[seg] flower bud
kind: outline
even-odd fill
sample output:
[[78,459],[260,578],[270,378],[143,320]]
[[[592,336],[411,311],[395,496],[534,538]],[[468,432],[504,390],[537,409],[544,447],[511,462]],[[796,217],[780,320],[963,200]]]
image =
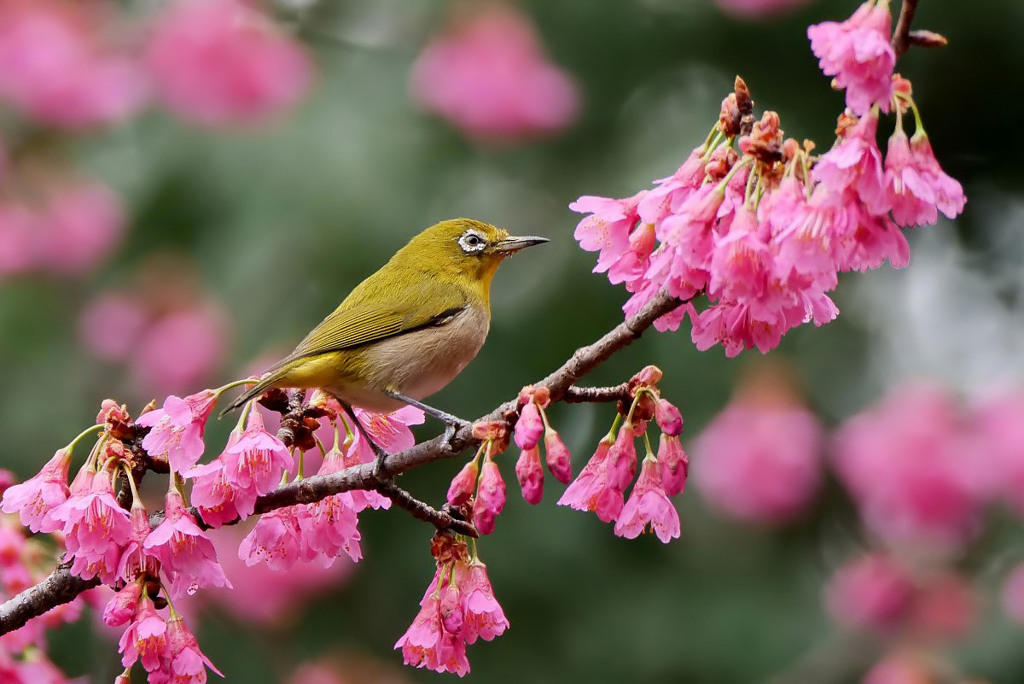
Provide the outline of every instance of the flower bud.
[[539,407],[532,402],[524,405],[520,413],[520,417],[516,423],[514,433],[514,442],[522,449],[526,450],[535,448],[543,435],[544,426]]
[[534,446],[533,448],[523,450],[515,466],[515,472],[525,500],[534,505],[541,501],[543,493],[544,476],[538,447]]
[[663,398],[658,400],[655,413],[657,423],[661,430],[666,434],[672,436],[677,436],[681,433],[683,425],[683,419],[678,408]]
[[142,585],[138,580],[128,584],[111,598],[105,606],[102,617],[104,623],[110,627],[114,627],[126,624],[135,615],[141,593]]
[[460,633],[462,629],[464,619],[462,607],[462,599],[458,584],[452,580],[442,591],[440,598],[439,612],[445,632],[455,635]]
[[475,489],[479,470],[476,458],[465,464],[458,474],[453,478],[447,493],[447,500],[450,505],[455,506],[460,506],[466,503],[471,497]]
[[648,365],[639,372],[633,378],[633,383],[649,387],[657,384],[663,378],[663,372],[656,366],[652,365]]
[[486,459],[483,465],[473,512],[473,523],[481,534],[489,534],[493,532],[495,527],[495,518],[502,510],[505,504],[506,496],[506,488],[497,465],[492,460]]
[[668,496],[673,496],[682,492],[685,486],[688,470],[688,458],[678,437],[663,433],[660,439],[657,458],[660,468],[662,486]]
[[567,485],[572,479],[572,471],[570,455],[566,446],[555,429],[548,429],[544,437],[544,443],[548,468],[553,476],[560,482]]

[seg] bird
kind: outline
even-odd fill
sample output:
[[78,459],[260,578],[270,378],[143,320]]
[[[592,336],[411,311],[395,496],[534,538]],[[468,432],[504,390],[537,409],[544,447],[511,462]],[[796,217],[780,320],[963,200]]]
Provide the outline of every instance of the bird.
[[[548,242],[547,237],[515,236],[501,228],[469,218],[454,218],[434,224],[409,240],[386,264],[364,280],[285,357],[269,368],[256,383],[223,411],[222,416],[274,388],[320,389],[335,397],[350,413],[352,407],[385,414],[410,404],[443,422],[447,439],[466,422],[421,402],[450,383],[480,351],[490,328],[490,285],[497,269],[504,259],[530,246]],[[380,459],[382,455],[371,438],[370,442]]]

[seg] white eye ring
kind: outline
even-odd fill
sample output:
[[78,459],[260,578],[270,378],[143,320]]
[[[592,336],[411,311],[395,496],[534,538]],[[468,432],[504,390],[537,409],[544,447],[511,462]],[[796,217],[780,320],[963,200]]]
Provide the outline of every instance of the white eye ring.
[[479,252],[486,248],[487,244],[486,238],[475,230],[469,229],[458,238],[458,243],[461,249],[466,253],[474,253]]

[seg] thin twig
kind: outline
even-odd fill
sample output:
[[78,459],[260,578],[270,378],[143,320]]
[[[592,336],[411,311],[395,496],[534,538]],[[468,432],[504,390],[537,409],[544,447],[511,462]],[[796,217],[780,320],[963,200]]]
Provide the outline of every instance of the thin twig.
[[[415,514],[429,508],[404,491],[387,484],[396,475],[441,459],[454,457],[478,443],[473,437],[471,428],[462,428],[447,441],[441,436],[415,445],[409,449],[387,456],[379,475],[373,463],[361,464],[337,472],[305,478],[284,484],[256,501],[255,513],[265,513],[288,506],[314,502],[335,494],[356,489],[387,489],[397,497],[396,504]],[[582,377],[636,339],[659,318],[684,303],[662,292],[630,318],[618,325],[591,345],[580,348],[558,369],[534,385],[548,387],[552,402],[574,393],[570,388]],[[85,580],[72,576],[66,566],[61,566],[39,584],[24,591],[0,605],[0,636],[10,632],[59,605],[69,602],[86,590],[100,583],[96,580]],[[480,420],[503,420],[517,409],[517,400],[512,398]],[[452,518],[446,524],[455,529],[465,522]],[[162,520],[162,512],[156,512],[150,520]],[[449,514],[431,509],[439,517]]]
[[897,24],[892,37],[892,44],[897,57],[905,53],[911,43],[910,37],[911,27],[918,3],[918,0],[903,0],[901,9]]

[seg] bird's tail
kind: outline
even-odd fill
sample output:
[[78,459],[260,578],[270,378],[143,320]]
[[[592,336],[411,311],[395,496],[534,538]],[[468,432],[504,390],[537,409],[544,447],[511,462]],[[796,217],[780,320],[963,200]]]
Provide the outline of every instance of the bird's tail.
[[233,402],[222,410],[219,416],[222,417],[239,408],[254,398],[259,396],[271,387],[284,374],[281,372],[275,372],[267,375],[263,378],[255,385],[247,390]]

